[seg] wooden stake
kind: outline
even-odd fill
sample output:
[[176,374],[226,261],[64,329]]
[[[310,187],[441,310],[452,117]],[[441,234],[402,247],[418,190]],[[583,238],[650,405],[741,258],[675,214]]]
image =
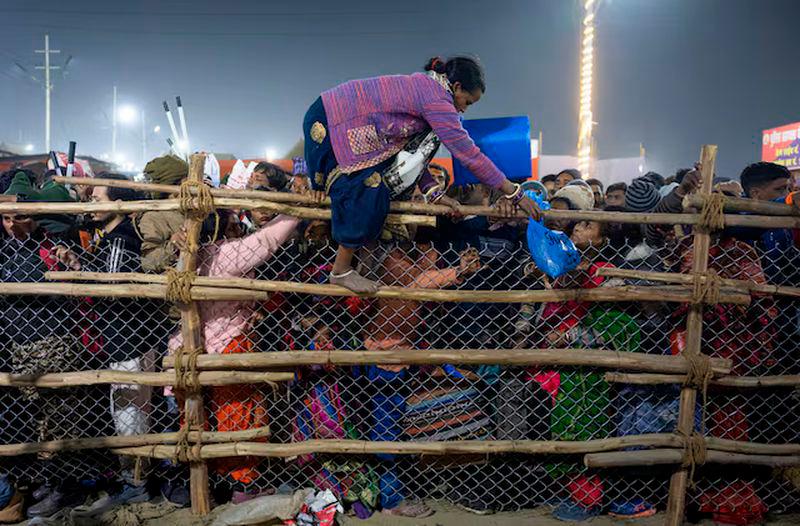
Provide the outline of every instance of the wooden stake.
[[[684,357],[591,349],[518,349],[422,350],[399,349],[382,351],[344,351],[340,350],[322,351],[295,351],[259,353],[216,354],[202,355],[197,358],[198,370],[219,369],[242,369],[247,370],[329,364],[343,366],[366,365],[433,365],[452,363],[468,365],[493,364],[501,365],[576,366],[586,366],[639,371],[679,373],[688,371],[688,364]],[[729,374],[731,365],[731,360],[712,358],[712,370],[717,374]],[[163,360],[163,367],[168,368],[175,367],[175,356],[166,356]]]
[[[206,462],[190,462],[190,494],[193,514],[203,516],[210,512],[210,502],[208,468]],[[197,304],[193,301],[187,304],[180,304],[182,343],[185,350],[204,350],[204,336]],[[187,232],[187,248],[180,251],[177,270],[187,272],[194,272],[197,268],[197,250],[203,219],[187,217],[184,224]],[[185,392],[185,424],[191,428],[204,429],[206,422],[202,390]],[[202,184],[205,155],[195,154],[190,157],[189,175],[188,179]]]
[[[678,526],[684,522],[685,503],[688,480],[688,470],[682,467],[671,476],[666,522],[667,526]],[[688,357],[701,355],[703,316],[703,304],[693,304],[687,316],[686,343],[684,354]],[[692,387],[686,386],[681,391],[677,431],[689,436],[694,430],[697,391]],[[693,248],[693,260],[692,273],[701,274],[707,272],[710,244],[709,233],[696,228],[694,233]],[[700,156],[702,184],[700,195],[707,195],[711,193],[717,149],[717,145],[703,145]]]

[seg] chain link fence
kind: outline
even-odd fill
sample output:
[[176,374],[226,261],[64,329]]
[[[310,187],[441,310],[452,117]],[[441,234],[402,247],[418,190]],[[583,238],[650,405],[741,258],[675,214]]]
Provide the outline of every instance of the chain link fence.
[[[296,369],[296,380],[288,384],[206,387],[208,428],[226,432],[269,424],[273,442],[344,438],[375,440],[581,440],[673,431],[678,413],[679,385],[638,386],[607,382],[604,370],[589,368],[533,368],[447,364],[440,366],[305,367]],[[280,352],[288,350],[594,348],[667,355],[680,353],[685,338],[686,305],[654,302],[508,304],[442,303],[276,293],[267,302],[201,302],[206,346],[210,352]],[[285,459],[237,458],[210,461],[213,487],[251,490],[314,485],[334,488],[349,500],[372,499],[379,493],[400,497],[443,498],[474,508],[511,510],[572,499],[588,504],[638,498],[664,506],[671,468],[586,471],[581,456],[354,456],[316,455]],[[179,315],[168,303],[150,300],[5,295],[0,313],[1,371],[23,374],[101,369],[160,370],[161,357],[178,346]],[[474,239],[409,243],[386,242],[359,254],[360,271],[383,284],[402,287],[490,290],[611,287],[626,284],[655,285],[644,281],[598,278],[594,270],[606,265],[639,270],[688,272],[691,268],[691,242],[673,242],[661,250],[622,242],[584,249],[584,266],[566,277],[549,281],[533,268],[524,245],[498,229],[495,237],[476,235]],[[0,387],[0,435],[3,444],[122,434],[155,433],[178,430],[180,421],[176,401],[159,388],[109,385],[62,389]],[[786,298],[755,296],[750,306],[707,305],[702,350],[713,356],[731,358],[735,375],[796,374],[800,368],[797,304]],[[280,245],[270,239],[230,239],[200,249],[200,275],[326,283],[336,249],[306,235]],[[735,389],[710,388],[704,421],[696,424],[711,436],[766,443],[799,443],[800,403],[794,389]],[[701,467],[691,499],[699,506],[761,501],[773,513],[797,509],[800,496],[787,473],[752,467],[728,468],[712,465]],[[799,255],[795,248],[764,252],[741,241],[713,241],[709,266],[723,277],[796,286]],[[18,478],[39,481],[92,478],[131,468],[130,464],[105,450],[2,458],[3,468]],[[0,271],[3,282],[43,282],[45,270],[64,269],[48,240],[19,242],[2,240]],[[109,253],[91,254],[74,247],[79,269],[103,271],[140,270],[139,256],[113,246]],[[187,467],[153,462],[150,475],[185,482]],[[480,267],[464,252],[469,245],[479,250]]]

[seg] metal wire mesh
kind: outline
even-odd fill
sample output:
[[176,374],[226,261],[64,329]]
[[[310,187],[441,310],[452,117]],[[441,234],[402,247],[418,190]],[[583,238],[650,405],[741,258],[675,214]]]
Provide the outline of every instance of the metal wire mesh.
[[[603,370],[588,368],[531,368],[450,364],[439,367],[308,367],[297,369],[297,380],[276,389],[263,385],[204,388],[210,429],[230,431],[269,423],[273,442],[342,438],[378,440],[583,440],[674,430],[678,409],[678,386],[634,386],[607,382]],[[655,354],[677,354],[682,348],[687,306],[655,302],[507,304],[413,302],[276,293],[265,303],[207,302],[199,305],[209,352],[279,352],[290,350],[425,348],[484,349],[591,347]],[[451,457],[317,455],[283,460],[239,458],[211,462],[214,486],[243,489],[341,485],[356,478],[399,497],[442,497],[471,507],[510,510],[569,499],[606,503],[639,497],[658,505],[666,502],[670,469],[585,470],[580,456],[475,456]],[[31,374],[94,369],[160,370],[160,359],[179,344],[176,313],[164,301],[5,296],[1,301],[2,371]],[[548,280],[532,268],[528,252],[518,239],[499,230],[470,240],[424,243],[385,242],[359,254],[360,272],[384,284],[403,287],[484,290],[609,287],[623,284],[654,285],[640,280],[600,279],[592,272],[603,264],[639,270],[690,271],[691,244],[685,240],[656,251],[643,244],[618,244],[584,249],[584,267],[559,280]],[[160,390],[118,385],[63,389],[0,389],[0,436],[4,444],[68,438],[167,431],[179,428],[177,405]],[[704,352],[733,360],[736,375],[791,374],[799,369],[796,303],[784,298],[756,297],[750,306],[707,306],[703,337]],[[263,236],[220,242],[200,249],[200,275],[325,283],[336,251],[329,243],[300,236],[285,243]],[[798,442],[798,396],[791,389],[730,390],[710,389],[705,426],[708,435],[767,443]],[[706,465],[691,498],[698,505],[755,497],[776,513],[798,507],[798,493],[786,474],[753,468],[731,470]],[[768,251],[737,241],[714,241],[709,266],[724,277],[797,286],[798,250],[791,248]],[[1,465],[17,477],[38,480],[90,478],[129,467],[104,450],[4,458]],[[43,271],[66,268],[52,257],[53,246],[48,241],[2,241],[0,276],[3,282],[42,282]],[[116,271],[139,270],[139,255],[117,249],[113,254],[89,254],[74,248],[83,270]],[[177,481],[185,477],[185,468],[167,469],[166,462],[153,472]],[[479,249],[481,268],[463,259],[469,245]]]

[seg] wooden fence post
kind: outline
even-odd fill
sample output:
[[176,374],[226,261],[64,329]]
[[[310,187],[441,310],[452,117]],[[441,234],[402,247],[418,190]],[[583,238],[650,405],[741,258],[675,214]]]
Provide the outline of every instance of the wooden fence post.
[[[210,502],[208,468],[206,461],[190,462],[190,489],[192,512],[196,515],[207,515],[210,511]],[[181,315],[181,329],[184,349],[204,349],[204,338],[197,303],[192,301],[179,304]],[[197,252],[203,220],[198,217],[187,216],[185,222],[187,233],[187,248],[180,253],[177,269],[184,272],[194,272],[197,267]],[[206,422],[202,389],[186,391],[184,420],[187,427],[203,429]],[[191,155],[188,179],[202,184],[205,156],[200,154]]]
[[[684,522],[685,503],[688,479],[688,470],[682,467],[671,476],[666,524],[670,526],[677,526]],[[703,303],[699,302],[691,305],[687,318],[686,344],[684,352],[688,356],[702,354]],[[693,386],[684,386],[681,391],[677,431],[688,436],[694,431],[697,391]],[[693,242],[692,274],[703,274],[707,272],[710,244],[710,233],[696,225]],[[703,145],[700,158],[702,183],[700,194],[704,196],[711,194],[717,149],[717,145]]]

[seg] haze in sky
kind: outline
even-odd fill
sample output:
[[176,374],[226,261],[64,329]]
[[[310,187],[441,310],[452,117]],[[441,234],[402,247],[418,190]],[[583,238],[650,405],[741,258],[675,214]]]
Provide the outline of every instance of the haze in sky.
[[[182,95],[193,147],[245,157],[262,155],[267,147],[282,155],[299,139],[301,119],[309,104],[324,90],[346,79],[416,71],[434,54],[475,53],[486,66],[487,93],[466,117],[530,115],[535,136],[541,129],[545,154],[574,154],[577,135],[578,71],[580,8],[577,0],[408,0],[403,2],[349,1],[140,1],[136,2],[3,0],[0,6],[4,30],[0,54],[0,141],[33,143],[43,151],[44,95],[34,66],[40,63],[44,32],[50,33],[52,47],[62,50],[53,60],[60,66],[71,56],[65,75],[55,75],[53,98],[53,145],[64,149],[68,140],[77,140],[81,153],[99,155],[111,151],[110,121],[112,86],[117,84],[120,102],[145,111],[149,157],[164,151],[167,127],[160,101]],[[594,100],[598,157],[638,156],[640,142],[646,146],[649,167],[668,174],[697,160],[701,143],[719,144],[718,175],[737,176],[744,165],[759,158],[761,129],[800,120],[796,91],[800,81],[794,31],[800,12],[798,0],[603,0],[597,16]],[[141,158],[141,121],[119,127],[119,149],[138,162]]]

